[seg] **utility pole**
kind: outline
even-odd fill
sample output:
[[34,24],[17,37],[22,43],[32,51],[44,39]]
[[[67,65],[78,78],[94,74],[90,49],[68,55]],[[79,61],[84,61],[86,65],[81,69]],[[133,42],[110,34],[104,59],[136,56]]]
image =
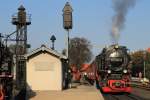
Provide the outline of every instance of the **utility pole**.
[[144,63],[143,61],[144,65],[144,79],[146,76],[146,71],[145,73],[146,63],[146,52],[145,50],[143,55]]
[[3,37],[1,32],[0,35],[0,67],[2,65],[3,53],[2,49],[3,51],[2,47],[3,49],[2,43],[2,39]]

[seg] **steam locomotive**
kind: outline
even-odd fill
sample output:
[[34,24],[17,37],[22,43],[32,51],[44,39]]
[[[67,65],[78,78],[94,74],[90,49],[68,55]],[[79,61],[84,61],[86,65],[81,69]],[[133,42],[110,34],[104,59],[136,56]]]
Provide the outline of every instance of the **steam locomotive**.
[[112,45],[106,48],[103,48],[102,52],[97,56],[92,64],[97,67],[97,77],[96,79],[97,87],[101,89],[103,93],[120,92],[125,92],[129,93],[131,92],[131,88],[129,84],[130,80],[130,74],[131,60],[129,55],[128,52],[127,48],[124,46],[114,45]]
[[11,100],[12,96],[13,79],[12,69],[13,63],[13,56],[9,49],[1,43],[0,44],[0,100]]

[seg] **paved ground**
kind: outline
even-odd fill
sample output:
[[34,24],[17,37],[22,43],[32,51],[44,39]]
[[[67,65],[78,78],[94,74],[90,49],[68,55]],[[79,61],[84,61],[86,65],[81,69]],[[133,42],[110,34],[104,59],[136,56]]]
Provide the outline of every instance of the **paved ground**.
[[139,88],[135,88],[134,86],[132,93],[132,94],[137,95],[141,97],[147,99],[145,100],[150,100],[150,91],[148,90],[141,89]]
[[45,91],[41,92],[39,90],[39,92],[37,91],[35,96],[29,99],[32,100],[104,100],[100,92],[96,89],[94,88],[96,87],[90,86],[79,86],[76,88],[70,89],[62,91],[47,91],[43,92]]

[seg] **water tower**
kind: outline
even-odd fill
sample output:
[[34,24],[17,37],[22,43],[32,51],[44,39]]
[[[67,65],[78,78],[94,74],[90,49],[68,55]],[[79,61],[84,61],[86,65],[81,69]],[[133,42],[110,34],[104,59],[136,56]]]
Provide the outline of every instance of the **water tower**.
[[25,8],[24,8],[22,4],[18,9],[18,13],[12,16],[12,24],[15,25],[16,25],[16,31],[17,29],[16,33],[17,31],[16,40],[17,48],[16,52],[18,55],[22,55],[26,54],[27,50],[26,51],[27,43],[27,26],[31,24],[31,15],[26,14]]
[[16,26],[16,47],[15,51],[16,59],[16,80],[18,88],[20,88],[25,87],[26,81],[26,68],[24,55],[27,53],[27,26],[31,24],[31,15],[27,14],[25,10],[26,10],[22,4],[18,9],[18,11],[16,15],[15,13],[12,17],[12,24]]
[[67,43],[68,41],[67,53],[67,57],[69,61],[69,47],[70,39],[69,34],[69,30],[72,29],[73,26],[72,15],[73,10],[70,4],[68,3],[70,2],[67,2],[64,7],[63,10],[63,27],[68,33],[67,32],[68,39]]

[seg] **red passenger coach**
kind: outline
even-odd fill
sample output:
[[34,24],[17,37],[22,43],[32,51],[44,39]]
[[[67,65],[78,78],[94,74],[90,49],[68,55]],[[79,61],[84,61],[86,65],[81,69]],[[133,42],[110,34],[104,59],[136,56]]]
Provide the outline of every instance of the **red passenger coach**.
[[0,85],[0,100],[4,100],[4,96],[6,96],[4,94],[2,85]]
[[90,64],[82,64],[81,67],[80,71],[79,69],[76,69],[78,68],[74,65],[72,65],[71,70],[72,70],[73,80],[78,81],[80,81],[81,77],[85,75],[86,73],[86,75],[89,80],[93,80],[94,82],[95,78],[95,75],[96,71],[95,66],[94,66]]
[[5,45],[1,44],[0,46],[2,46],[2,48],[0,50],[1,54],[0,52],[0,61],[1,59],[0,64],[0,100],[12,100],[12,96],[13,84],[13,65],[14,67],[13,63],[14,65],[13,60],[13,54],[10,52],[9,47],[8,49]]
[[0,100],[11,100],[12,92],[12,85],[13,79],[13,75],[0,75],[0,80],[1,78],[0,82],[1,80],[0,87]]

